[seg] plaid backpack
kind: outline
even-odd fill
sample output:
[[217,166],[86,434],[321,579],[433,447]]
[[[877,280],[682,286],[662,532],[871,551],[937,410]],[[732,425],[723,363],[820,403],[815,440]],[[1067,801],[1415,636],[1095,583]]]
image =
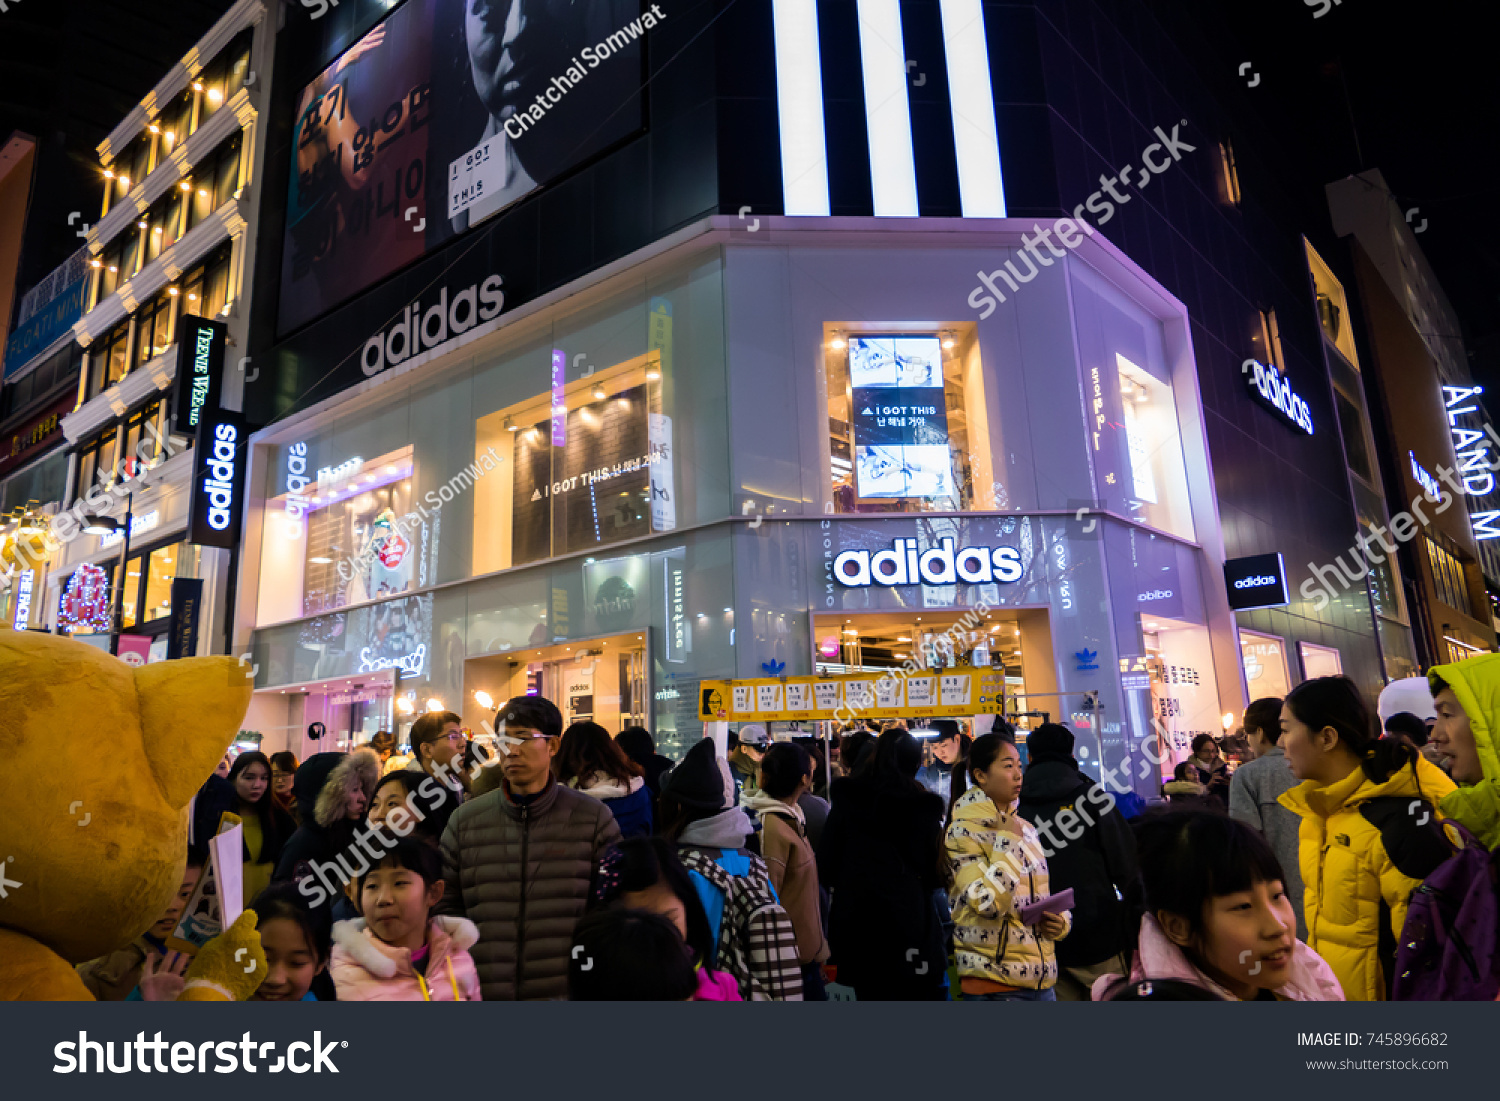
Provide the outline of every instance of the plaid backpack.
[[719,849],[717,860],[709,851],[683,847],[678,853],[693,879],[717,943],[717,957],[714,966],[734,976],[745,1001],[800,1000],[802,987],[795,931],[771,884],[765,863],[758,855]]

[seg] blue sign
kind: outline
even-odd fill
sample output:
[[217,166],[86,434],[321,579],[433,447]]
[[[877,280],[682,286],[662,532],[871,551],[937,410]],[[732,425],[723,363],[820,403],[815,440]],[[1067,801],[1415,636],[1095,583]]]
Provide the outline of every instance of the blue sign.
[[8,377],[65,335],[82,316],[88,279],[81,279],[69,285],[56,297],[11,333],[6,345],[3,374]]
[[1097,663],[1098,651],[1085,648],[1075,653],[1078,671],[1092,671],[1100,668]]

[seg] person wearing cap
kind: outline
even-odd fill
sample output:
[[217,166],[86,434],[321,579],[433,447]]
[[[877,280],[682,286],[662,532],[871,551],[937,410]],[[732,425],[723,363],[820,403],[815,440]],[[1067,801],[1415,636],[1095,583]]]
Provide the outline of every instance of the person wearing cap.
[[1500,755],[1497,751],[1495,737],[1500,724],[1500,655],[1487,654],[1432,668],[1427,675],[1437,718],[1428,743],[1435,746],[1457,788],[1442,797],[1438,808],[1470,831],[1492,852],[1500,850]]
[[692,878],[707,915],[718,952],[717,966],[735,977],[745,1001],[802,1000],[802,975],[796,932],[771,883],[768,867],[761,857],[746,850],[745,843],[755,826],[735,801],[735,786],[727,760],[718,756],[713,740],[705,738],[689,750],[679,765],[664,777],[659,801],[661,834],[677,846],[678,854]]
[[964,755],[964,742],[959,724],[953,719],[934,719],[928,725],[938,733],[931,743],[932,761],[919,770],[917,778],[920,783],[943,800],[945,807],[949,805],[952,779],[955,765]]
[[748,724],[740,727],[738,734],[730,733],[728,762],[735,788],[736,802],[741,803],[759,790],[758,772],[760,763],[770,743],[769,736],[764,726],[757,724]]
[[445,890],[438,910],[471,920],[481,936],[471,950],[485,1001],[563,999],[567,994],[570,945],[574,926],[583,913],[602,857],[622,837],[611,812],[601,801],[557,783],[551,771],[562,733],[562,716],[554,703],[541,696],[518,696],[507,702],[498,715],[502,749],[501,786],[456,808],[442,836]]
[[1060,1000],[1088,1001],[1093,983],[1103,974],[1124,972],[1135,931],[1122,898],[1139,874],[1133,833],[1103,786],[1081,771],[1074,754],[1075,735],[1067,726],[1049,721],[1028,734],[1028,759],[1016,813],[1034,827],[1042,839],[1052,894],[1071,888],[1075,894],[1070,935],[1054,943],[1059,972],[1056,990]]

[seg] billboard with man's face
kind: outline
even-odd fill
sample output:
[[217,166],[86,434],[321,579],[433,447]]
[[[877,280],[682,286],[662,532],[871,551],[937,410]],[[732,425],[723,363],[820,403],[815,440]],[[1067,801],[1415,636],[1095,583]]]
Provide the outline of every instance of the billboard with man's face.
[[664,18],[635,0],[407,0],[303,89],[299,98],[282,265],[279,329],[291,331],[643,127],[642,40]]

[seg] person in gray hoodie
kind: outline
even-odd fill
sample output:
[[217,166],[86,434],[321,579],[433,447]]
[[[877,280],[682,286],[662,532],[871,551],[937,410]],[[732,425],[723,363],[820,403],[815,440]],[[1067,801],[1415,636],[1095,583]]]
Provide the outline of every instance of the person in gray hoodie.
[[725,758],[718,756],[713,740],[706,738],[690,748],[681,763],[663,778],[660,800],[661,833],[674,844],[697,889],[718,947],[718,967],[734,976],[745,1001],[802,1000],[802,979],[796,934],[788,914],[780,904],[764,860],[744,847],[755,826],[736,802],[736,789]]
[[1298,844],[1300,818],[1277,801],[1281,794],[1299,783],[1279,744],[1282,699],[1270,697],[1256,700],[1247,707],[1242,724],[1249,744],[1256,757],[1238,768],[1231,778],[1229,797],[1229,816],[1259,830],[1265,837],[1282,866],[1286,880],[1283,886],[1295,912],[1298,938],[1305,941],[1307,936],[1303,904],[1304,891],[1300,870]]

